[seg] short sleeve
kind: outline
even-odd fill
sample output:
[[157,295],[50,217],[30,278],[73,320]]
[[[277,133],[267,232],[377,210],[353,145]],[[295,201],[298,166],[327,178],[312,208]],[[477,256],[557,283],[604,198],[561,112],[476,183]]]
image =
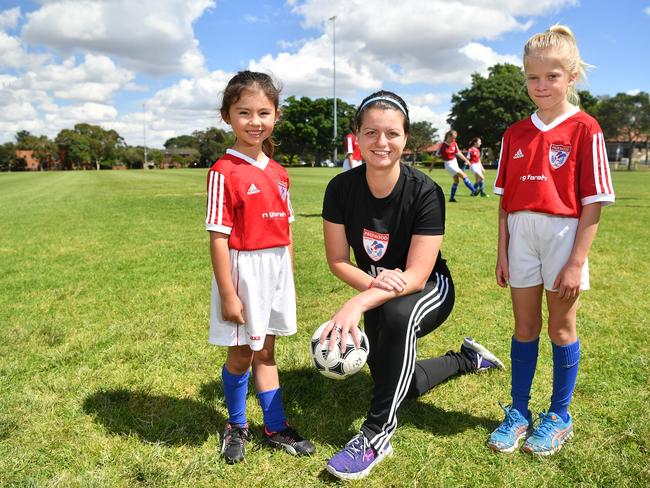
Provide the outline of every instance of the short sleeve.
[[497,195],[503,195],[505,186],[507,164],[509,153],[510,136],[507,130],[502,139],[498,163],[497,173],[494,185],[494,193]]
[[340,224],[344,224],[344,217],[343,213],[344,203],[341,194],[339,180],[334,177],[329,183],[326,189],[323,202],[322,218],[330,222]]
[[286,201],[285,201],[287,209],[288,217],[288,222],[292,224],[295,220],[295,214],[291,203],[290,194],[290,180],[287,172],[286,176],[287,192]]
[[418,199],[412,233],[414,235],[444,235],[445,229],[445,200],[443,190],[436,184],[430,181],[430,184],[425,184]]
[[207,180],[207,194],[206,217],[205,227],[207,231],[218,232],[230,235],[233,224],[233,214],[234,208],[232,190],[228,180],[224,174],[219,172],[212,168],[208,173]]
[[614,202],[615,196],[611,178],[604,137],[599,125],[594,121],[593,126],[586,128],[584,137],[581,142],[579,168],[579,180],[578,195],[583,206],[594,203],[599,202],[605,206]]

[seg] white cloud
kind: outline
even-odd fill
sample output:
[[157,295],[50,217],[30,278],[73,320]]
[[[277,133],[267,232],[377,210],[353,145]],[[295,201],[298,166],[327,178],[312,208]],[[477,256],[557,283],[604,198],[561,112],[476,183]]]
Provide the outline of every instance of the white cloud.
[[21,15],[20,7],[16,7],[11,9],[0,11],[0,29],[12,29],[16,27]]
[[[342,96],[378,88],[385,82],[404,84],[466,84],[473,72],[486,73],[490,66],[499,62],[512,62],[520,65],[520,54],[499,54],[479,41],[492,40],[512,30],[526,31],[530,26],[530,22],[519,22],[517,16],[534,15],[576,3],[576,0],[544,0],[537,2],[506,0],[473,0],[462,2],[403,0],[397,10],[392,0],[376,0],[372,2],[361,0],[308,0],[303,2],[293,1],[288,2],[295,14],[302,16],[304,27],[324,30],[322,37],[304,41],[296,51],[266,56],[249,64],[249,68],[270,70],[286,82],[287,87],[308,95],[323,96],[332,79],[332,23],[326,20],[336,13],[337,85]],[[352,11],[355,15],[342,15]]]
[[[0,12],[0,69],[12,70],[0,75],[0,112],[12,114],[0,120],[0,139],[9,140],[20,128],[54,137],[60,130],[80,122],[96,123],[116,130],[131,144],[142,144],[143,124],[147,127],[147,145],[160,147],[167,138],[212,126],[225,127],[218,114],[221,93],[232,73],[218,70],[209,73],[192,24],[218,2],[211,0],[42,0],[36,10],[22,15],[20,8]],[[491,65],[501,62],[520,64],[520,53],[500,53],[489,47],[489,42],[505,34],[530,29],[530,17],[577,4],[576,0],[466,0],[462,2],[403,0],[398,5],[388,0],[289,0],[285,3],[302,19],[303,26],[321,34],[298,40],[276,42],[284,52],[241,61],[239,66],[271,73],[283,83],[283,96],[331,97],[332,93],[332,23],[325,20],[336,14],[336,95],[351,102],[376,89],[389,86],[406,95],[413,121],[428,120],[443,133],[448,129],[446,119],[451,87],[444,86],[445,93],[436,93],[436,87],[445,84],[466,86],[473,71],[485,74]],[[116,94],[125,91],[148,91],[139,74],[174,75],[172,86],[165,86],[169,78],[154,78],[146,81],[160,87],[154,94],[132,102],[136,107],[146,101],[146,113],[136,109],[129,113],[115,105]],[[220,50],[231,50],[233,42],[252,42],[260,39],[225,39],[215,32],[210,42]],[[269,22],[274,14],[265,7],[244,21],[259,23]]]
[[639,89],[633,89],[629,90],[625,93],[628,95],[634,96],[639,94],[642,91]]
[[428,106],[413,104],[409,104],[409,111],[411,122],[428,121],[438,130],[438,139],[442,138],[447,130],[449,130],[449,125],[445,122],[448,116],[448,112],[437,112],[433,110]]
[[66,55],[80,50],[113,56],[128,68],[152,74],[161,74],[181,72],[198,75],[205,71],[203,58],[194,35],[192,24],[205,10],[215,6],[214,0],[141,0],[137,2],[126,0],[103,1],[99,0],[53,0],[45,3],[37,10],[28,14],[26,23],[22,28],[22,35],[26,42],[48,46]]
[[182,134],[189,134],[196,130],[201,130],[213,126],[226,128],[218,113],[221,101],[222,92],[228,81],[235,74],[221,71],[215,71],[204,76],[193,78],[182,79],[170,86],[157,91],[146,103],[144,112],[127,114],[112,122],[103,126],[115,129],[131,144],[142,144],[143,138],[143,120],[146,124],[147,136],[147,142],[149,146],[161,147],[168,138]]

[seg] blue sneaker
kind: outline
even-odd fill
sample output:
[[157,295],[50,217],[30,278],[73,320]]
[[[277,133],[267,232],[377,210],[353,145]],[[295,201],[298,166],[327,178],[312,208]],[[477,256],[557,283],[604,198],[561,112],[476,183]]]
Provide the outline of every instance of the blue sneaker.
[[507,453],[512,453],[518,448],[519,441],[532,433],[532,417],[529,411],[527,419],[517,410],[509,406],[502,407],[505,413],[505,418],[496,430],[493,431],[488,440],[488,446],[496,452]]
[[353,480],[363,478],[370,474],[371,470],[386,457],[392,454],[392,446],[389,444],[382,452],[378,453],[372,448],[363,433],[360,433],[350,440],[342,450],[337,453],[329,460],[326,468],[328,472],[337,477],[344,480]]
[[545,413],[543,412],[539,414],[540,421],[533,433],[526,441],[522,447],[522,451],[541,456],[551,455],[560,450],[564,442],[573,436],[573,420],[570,415],[566,423],[559,415],[552,412]]
[[474,340],[470,337],[466,337],[460,349],[462,353],[469,357],[472,362],[472,367],[475,372],[482,372],[492,368],[505,369],[504,364],[492,353],[479,343]]

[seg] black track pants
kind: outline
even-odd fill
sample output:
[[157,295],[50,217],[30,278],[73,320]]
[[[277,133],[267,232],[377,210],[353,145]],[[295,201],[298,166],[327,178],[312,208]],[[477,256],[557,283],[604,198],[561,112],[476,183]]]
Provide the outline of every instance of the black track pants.
[[364,328],[370,343],[368,362],[374,382],[373,396],[367,418],[361,429],[374,448],[379,451],[386,447],[397,426],[397,411],[402,401],[408,396],[418,396],[452,376],[469,370],[470,362],[462,355],[451,351],[442,357],[416,362],[416,339],[429,333],[441,325],[451,312],[455,298],[453,281],[450,276],[436,273],[436,280],[428,282],[423,291],[397,298],[365,313],[364,318]]

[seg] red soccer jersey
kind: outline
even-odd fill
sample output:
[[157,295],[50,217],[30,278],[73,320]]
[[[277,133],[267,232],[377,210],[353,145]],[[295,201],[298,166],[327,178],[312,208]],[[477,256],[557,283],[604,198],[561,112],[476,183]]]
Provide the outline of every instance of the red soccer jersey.
[[576,108],[546,126],[536,114],[509,127],[503,137],[497,175],[494,190],[495,194],[502,195],[502,208],[509,213],[524,210],[578,218],[584,205],[600,202],[604,205],[613,203],[615,199],[602,130],[595,119]]
[[456,142],[455,141],[450,144],[443,142],[441,146],[439,151],[441,156],[444,161],[450,161],[455,159],[456,155],[460,152]]
[[352,159],[356,161],[362,161],[362,156],[358,144],[356,136],[352,133],[350,133],[345,136],[345,145],[346,151],[345,149],[346,156],[352,153]]
[[480,149],[476,147],[471,147],[468,152],[468,159],[472,164],[475,163],[479,163],[480,161]]
[[294,215],[289,196],[289,179],[287,171],[275,161],[267,158],[262,163],[230,148],[212,167],[208,173],[207,182],[206,230],[229,234],[229,247],[238,250],[255,250],[290,245],[289,223],[293,222]]

